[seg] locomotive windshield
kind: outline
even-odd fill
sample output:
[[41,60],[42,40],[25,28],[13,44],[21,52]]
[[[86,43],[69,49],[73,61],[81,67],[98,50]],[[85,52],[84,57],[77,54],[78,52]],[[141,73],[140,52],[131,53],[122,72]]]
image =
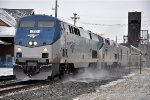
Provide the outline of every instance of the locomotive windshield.
[[38,21],[38,27],[46,28],[50,27],[48,28],[53,27],[54,27],[54,22],[52,21]]
[[[38,27],[43,28],[49,28],[54,27],[54,22],[52,21],[38,21]],[[22,28],[30,28],[35,27],[35,21],[21,21],[19,27]]]
[[35,21],[21,21],[19,27],[22,28],[28,28],[36,26],[35,25]]

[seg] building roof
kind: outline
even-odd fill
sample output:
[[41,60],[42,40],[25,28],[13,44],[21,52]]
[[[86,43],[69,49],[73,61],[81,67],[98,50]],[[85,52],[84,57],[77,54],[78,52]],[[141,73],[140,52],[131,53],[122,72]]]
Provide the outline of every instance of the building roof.
[[5,41],[0,40],[0,45],[10,45],[12,43],[3,42]]
[[0,19],[9,26],[12,27],[14,27],[16,23],[16,20],[10,15],[5,11],[2,9],[0,9]]
[[34,9],[7,9],[3,8],[3,10],[4,10],[13,17],[14,17],[17,22],[19,19],[19,18],[30,15],[34,15]]
[[10,27],[4,26],[0,26],[0,37],[14,37],[15,35],[15,27],[16,23],[19,19],[20,18],[26,16],[35,14],[34,13],[34,9],[10,9],[0,8],[0,20],[1,20],[9,26]]

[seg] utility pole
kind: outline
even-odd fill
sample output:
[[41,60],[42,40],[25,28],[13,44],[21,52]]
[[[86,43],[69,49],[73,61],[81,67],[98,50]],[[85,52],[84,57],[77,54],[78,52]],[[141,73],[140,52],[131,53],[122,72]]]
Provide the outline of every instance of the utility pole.
[[56,0],[55,7],[55,15],[56,19],[57,17],[58,8],[57,10],[58,7],[57,0]]
[[117,39],[117,34],[116,37],[116,44],[118,42]]
[[70,18],[74,20],[74,26],[76,26],[76,20],[81,18],[76,16],[79,15],[77,13],[73,13],[74,17],[72,17]]
[[140,75],[142,72],[142,52],[140,50]]
[[55,16],[57,19],[58,8],[58,4],[57,0],[55,2],[55,8],[52,8],[52,10],[55,10]]

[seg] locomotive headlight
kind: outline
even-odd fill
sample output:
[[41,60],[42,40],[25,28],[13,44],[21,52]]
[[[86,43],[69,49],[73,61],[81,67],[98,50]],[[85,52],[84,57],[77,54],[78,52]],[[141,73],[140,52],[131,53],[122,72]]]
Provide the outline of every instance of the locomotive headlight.
[[32,43],[35,45],[37,45],[37,42],[35,41]]
[[19,53],[20,51],[21,53],[22,49],[20,47],[17,49]]
[[48,51],[47,48],[43,48],[43,52],[47,52]]
[[30,40],[29,45],[32,45],[32,42]]

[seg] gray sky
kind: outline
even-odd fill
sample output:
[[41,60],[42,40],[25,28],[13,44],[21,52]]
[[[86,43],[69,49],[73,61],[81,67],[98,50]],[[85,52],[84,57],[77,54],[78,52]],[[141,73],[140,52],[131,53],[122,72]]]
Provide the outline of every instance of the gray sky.
[[[127,35],[128,28],[127,23],[128,25],[128,12],[133,12],[135,11],[142,12],[142,29],[145,30],[149,30],[149,34],[150,32],[150,0],[58,0],[58,6],[59,4],[58,13],[58,18],[59,18],[66,21],[66,22],[73,23],[73,22],[70,17],[72,17],[74,12],[78,14],[80,18],[77,22],[77,26],[82,27],[87,30],[90,30],[94,32],[99,34],[103,34],[104,37],[109,38],[113,40],[115,40],[116,36],[118,37],[118,41],[122,43],[123,35]],[[26,8],[26,9],[30,8],[34,9],[36,14],[45,14],[50,15],[50,14],[54,15],[54,10],[51,9],[55,6],[55,0],[0,0],[0,8],[18,8],[22,9]]]

